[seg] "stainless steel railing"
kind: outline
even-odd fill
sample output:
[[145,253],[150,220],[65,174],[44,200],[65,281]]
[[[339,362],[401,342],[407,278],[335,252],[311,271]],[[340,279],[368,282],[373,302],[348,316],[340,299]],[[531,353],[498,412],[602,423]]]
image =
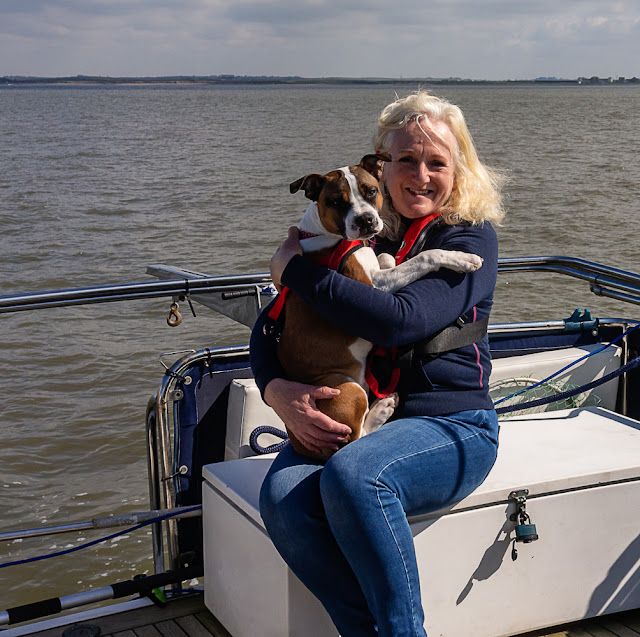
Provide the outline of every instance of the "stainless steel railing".
[[[249,345],[242,345],[207,349],[189,353],[178,360],[168,369],[169,373],[164,376],[156,395],[149,404],[147,411],[147,430],[149,473],[150,505],[152,509],[171,509],[177,506],[174,480],[172,478],[179,474],[179,468],[174,466],[174,456],[173,452],[175,417],[172,408],[174,403],[182,398],[182,390],[177,388],[187,371],[200,362],[210,360],[220,361],[224,359],[230,360],[248,355]],[[179,551],[178,547],[177,524],[175,520],[169,519],[164,522],[166,531],[166,557],[168,567],[165,562],[164,538],[162,522],[158,522],[153,525],[152,532],[154,551],[154,569],[157,574],[178,567]]]
[[[190,278],[88,287],[0,296],[0,313],[88,304],[195,294],[240,292],[249,294],[254,293],[256,285],[266,285],[270,283],[270,276],[267,272],[257,274]],[[500,258],[498,268],[499,272],[550,272],[581,279],[589,283],[591,291],[595,294],[640,305],[640,275],[578,258],[558,256]]]
[[149,299],[170,296],[184,296],[194,293],[201,294],[251,290],[257,285],[270,283],[270,274],[256,274],[195,278],[187,278],[180,280],[169,280],[87,287],[0,296],[0,313],[15,312],[29,310],[140,299]]
[[500,258],[498,268],[500,272],[523,272],[542,271],[560,274],[584,280],[589,283],[591,292],[597,295],[640,305],[640,275],[611,267],[577,258],[558,256],[540,256],[534,257]]

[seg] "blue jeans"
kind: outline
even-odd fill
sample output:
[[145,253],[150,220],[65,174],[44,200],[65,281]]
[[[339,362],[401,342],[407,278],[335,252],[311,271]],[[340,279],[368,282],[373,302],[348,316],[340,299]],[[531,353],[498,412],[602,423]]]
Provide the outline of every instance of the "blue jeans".
[[288,445],[278,455],[263,483],[260,498],[260,511],[272,541],[290,568],[324,606],[342,637],[386,636],[426,636],[413,537],[406,517],[439,510],[462,499],[482,483],[495,461],[498,443],[498,423],[495,411],[462,411],[446,417],[411,417],[390,422],[377,431],[342,448],[324,465],[299,455]]

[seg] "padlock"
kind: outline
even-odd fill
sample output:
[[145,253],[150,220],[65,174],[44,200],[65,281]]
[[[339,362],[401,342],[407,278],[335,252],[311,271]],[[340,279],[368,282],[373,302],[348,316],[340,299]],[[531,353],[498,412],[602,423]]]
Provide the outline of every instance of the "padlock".
[[538,540],[537,530],[535,524],[529,523],[519,523],[515,528],[516,541],[518,542],[529,543]]
[[[516,504],[516,511],[510,515],[510,520],[516,522],[515,531],[515,542],[529,543],[538,540],[538,536],[536,526],[532,523],[526,510],[527,498],[529,494],[528,488],[510,492],[509,499],[515,500]],[[514,555],[517,555],[517,550],[516,552],[514,543]]]

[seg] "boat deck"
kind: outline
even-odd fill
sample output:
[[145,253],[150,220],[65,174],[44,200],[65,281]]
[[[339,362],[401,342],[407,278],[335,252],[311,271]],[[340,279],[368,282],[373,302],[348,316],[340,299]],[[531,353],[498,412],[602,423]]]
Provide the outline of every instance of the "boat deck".
[[[104,616],[99,616],[87,619],[76,625],[78,629],[82,626],[95,626],[99,628],[101,637],[232,637],[206,608],[201,595],[195,595],[171,602],[165,609],[148,606]],[[550,628],[519,635],[519,637],[640,637],[640,609],[577,622],[569,625]],[[67,623],[29,634],[39,637],[61,637],[73,624]],[[71,637],[89,634],[78,630],[75,635],[67,633]]]

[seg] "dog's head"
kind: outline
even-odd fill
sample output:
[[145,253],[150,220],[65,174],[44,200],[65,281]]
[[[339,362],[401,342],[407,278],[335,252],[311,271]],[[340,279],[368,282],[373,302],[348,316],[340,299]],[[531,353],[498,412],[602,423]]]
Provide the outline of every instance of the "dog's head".
[[329,233],[339,235],[349,240],[366,239],[370,238],[382,230],[383,224],[379,214],[382,207],[383,198],[379,186],[383,163],[392,159],[388,154],[369,154],[362,158],[359,166],[350,166],[329,172],[325,175],[311,174],[301,178],[290,185],[290,192],[295,193],[302,189],[307,198],[317,203],[318,212],[321,223]]

